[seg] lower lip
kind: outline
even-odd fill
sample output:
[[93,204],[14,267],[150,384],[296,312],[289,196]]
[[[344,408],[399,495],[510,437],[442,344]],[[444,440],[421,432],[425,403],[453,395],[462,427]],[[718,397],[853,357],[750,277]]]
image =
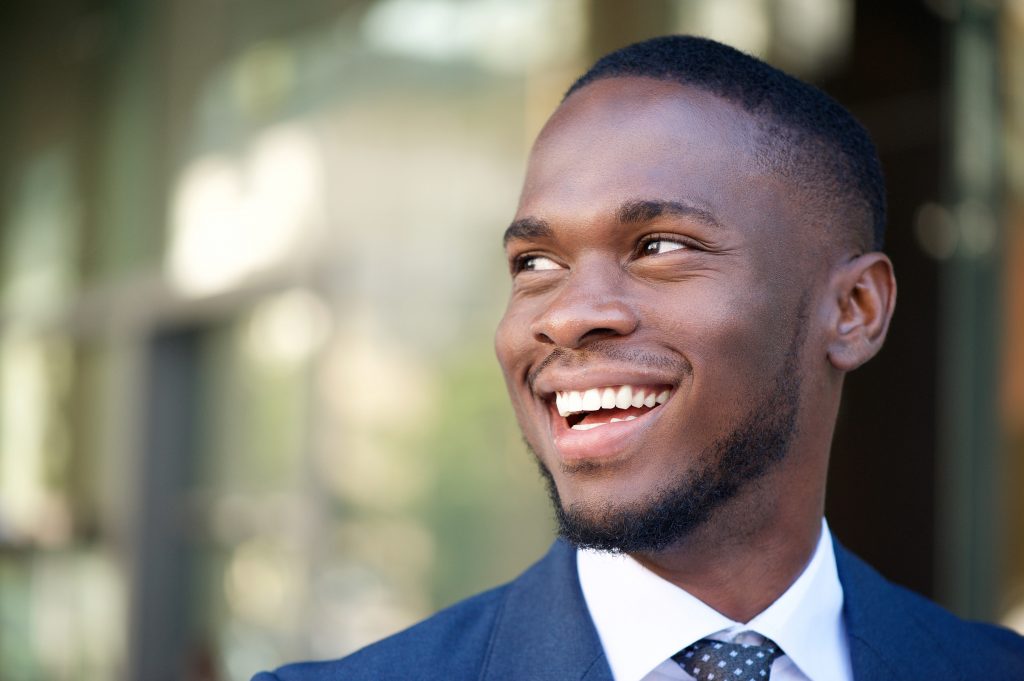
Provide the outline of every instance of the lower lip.
[[665,405],[661,404],[633,420],[609,423],[587,430],[574,430],[569,427],[564,417],[559,416],[558,411],[551,407],[553,441],[556,449],[565,463],[579,462],[585,460],[610,459],[620,455],[629,448],[630,442],[650,426],[657,417],[656,415]]

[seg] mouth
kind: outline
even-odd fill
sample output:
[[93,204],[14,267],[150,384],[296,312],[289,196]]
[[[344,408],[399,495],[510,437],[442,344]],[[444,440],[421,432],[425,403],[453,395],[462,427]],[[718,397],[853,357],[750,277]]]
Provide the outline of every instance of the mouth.
[[631,439],[651,424],[652,418],[670,398],[673,392],[672,385],[612,385],[608,386],[554,392],[549,401],[549,405],[554,443],[564,459],[575,460],[613,457],[625,450]]
[[672,388],[668,386],[638,386],[623,385],[581,390],[560,391],[555,393],[555,406],[560,416],[566,419],[567,424],[572,430],[583,431],[589,430],[613,423],[635,420],[668,400]]

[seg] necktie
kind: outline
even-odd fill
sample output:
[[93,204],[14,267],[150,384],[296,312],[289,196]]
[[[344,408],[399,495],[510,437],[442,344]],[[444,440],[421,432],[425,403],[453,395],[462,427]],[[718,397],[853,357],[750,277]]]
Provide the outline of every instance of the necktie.
[[783,653],[773,641],[766,639],[764,645],[753,645],[726,643],[709,639],[701,639],[673,656],[673,660],[699,681],[765,681],[769,679],[772,662]]

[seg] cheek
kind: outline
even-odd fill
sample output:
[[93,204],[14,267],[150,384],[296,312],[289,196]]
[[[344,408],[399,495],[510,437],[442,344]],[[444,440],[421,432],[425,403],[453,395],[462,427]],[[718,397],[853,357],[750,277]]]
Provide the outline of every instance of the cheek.
[[759,395],[763,392],[762,383],[774,377],[788,347],[789,333],[793,324],[781,310],[785,308],[766,293],[751,287],[723,287],[687,297],[684,303],[677,305],[669,324],[669,333],[693,366],[693,383],[707,397],[715,396],[721,400],[733,402],[740,396]]
[[524,379],[528,363],[533,349],[532,336],[530,331],[531,321],[528,310],[513,301],[508,306],[496,329],[494,343],[495,353],[503,372],[510,391],[514,389],[514,384]]
[[522,343],[516,339],[515,330],[516,326],[512,320],[512,311],[510,307],[505,313],[498,325],[495,333],[494,344],[495,354],[508,381],[510,368],[517,354],[516,349]]
[[702,356],[721,364],[719,369],[732,367],[732,373],[752,372],[751,378],[772,369],[780,340],[777,331],[779,321],[746,301],[736,301],[718,314],[703,331],[700,347]]

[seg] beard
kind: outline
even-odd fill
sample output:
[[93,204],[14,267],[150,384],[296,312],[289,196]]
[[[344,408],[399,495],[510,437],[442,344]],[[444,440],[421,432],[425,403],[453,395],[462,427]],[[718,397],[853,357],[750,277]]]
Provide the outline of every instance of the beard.
[[801,381],[797,359],[804,334],[798,331],[792,340],[780,370],[767,393],[731,432],[719,438],[699,454],[693,467],[677,479],[670,482],[640,503],[623,506],[610,502],[596,509],[576,503],[566,507],[561,501],[553,475],[540,458],[534,454],[554,507],[559,536],[577,547],[617,553],[659,552],[682,541],[709,520],[714,512],[767,473],[785,458],[796,431]]

